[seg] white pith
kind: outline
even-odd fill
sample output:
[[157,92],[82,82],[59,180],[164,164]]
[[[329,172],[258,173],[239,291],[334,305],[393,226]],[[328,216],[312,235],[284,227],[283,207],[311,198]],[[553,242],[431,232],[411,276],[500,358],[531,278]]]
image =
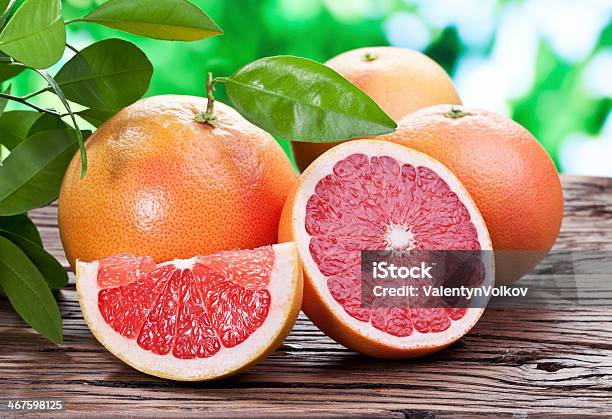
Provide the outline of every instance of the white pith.
[[[431,169],[445,180],[451,189],[466,207],[475,226],[482,250],[493,250],[483,219],[471,198],[459,181],[445,166],[424,154],[403,146],[388,142],[372,140],[357,140],[340,144],[318,158],[304,173],[302,183],[293,203],[292,220],[296,243],[305,271],[310,279],[314,289],[327,307],[346,325],[358,334],[399,349],[406,349],[424,347],[437,347],[444,346],[455,341],[467,333],[477,323],[485,308],[468,308],[464,317],[457,321],[451,321],[451,326],[443,332],[431,333],[422,333],[414,329],[411,335],[406,337],[397,337],[375,328],[371,323],[358,320],[348,314],[344,309],[332,296],[327,286],[326,279],[312,258],[309,247],[311,237],[305,230],[306,203],[315,192],[315,187],[320,180],[332,172],[335,163],[353,154],[363,154],[369,157],[380,156],[389,156],[397,160],[400,165],[407,163],[416,167],[423,166]],[[485,279],[483,285],[494,285],[494,263],[492,257],[485,257]],[[396,240],[396,245],[403,245],[409,236],[398,231],[392,238],[390,229],[387,241]]]
[[167,265],[172,265],[181,270],[190,269],[194,266],[197,261],[198,257],[191,257],[193,258],[185,259],[179,259],[171,261],[166,262],[159,264],[160,266]]
[[411,249],[413,244],[413,235],[409,228],[401,226],[395,225],[391,225],[388,229],[386,241],[387,241],[389,247],[394,250],[398,250]]
[[[273,244],[274,262],[268,288],[271,298],[268,315],[263,324],[242,343],[232,348],[222,347],[215,355],[208,358],[184,359],[175,358],[171,352],[165,355],[158,355],[141,348],[134,339],[129,339],[115,332],[104,320],[98,308],[98,294],[100,290],[97,283],[98,261],[88,263],[76,261],[77,291],[82,311],[85,319],[94,336],[113,354],[131,366],[143,372],[165,378],[190,381],[205,380],[227,375],[254,361],[270,348],[286,328],[287,323],[293,323],[292,313],[296,299],[296,293],[301,290],[301,269],[297,256],[296,248],[294,243]],[[175,266],[188,267],[193,266],[193,259],[171,261]]]

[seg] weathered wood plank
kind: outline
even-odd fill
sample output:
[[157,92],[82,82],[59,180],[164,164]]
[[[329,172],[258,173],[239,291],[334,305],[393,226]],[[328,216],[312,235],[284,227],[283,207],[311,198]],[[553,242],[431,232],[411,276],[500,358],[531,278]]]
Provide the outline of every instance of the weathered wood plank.
[[[470,334],[448,349],[423,359],[407,361],[385,361],[368,358],[345,349],[325,336],[302,315],[286,342],[266,360],[239,376],[212,383],[179,383],[158,379],[139,373],[117,360],[95,341],[82,319],[72,282],[59,295],[65,330],[65,343],[61,346],[52,345],[29,330],[10,308],[6,299],[0,297],[0,376],[3,380],[0,398],[59,398],[65,401],[68,413],[79,415],[103,414],[185,416],[279,416],[396,417],[436,415],[440,416],[525,413],[591,415],[612,413],[612,302],[594,292],[588,295],[588,305],[542,310],[488,310]],[[612,179],[565,177],[566,215],[556,249],[612,250]],[[40,230],[46,247],[67,267],[56,224],[56,206],[52,205],[31,213]]]

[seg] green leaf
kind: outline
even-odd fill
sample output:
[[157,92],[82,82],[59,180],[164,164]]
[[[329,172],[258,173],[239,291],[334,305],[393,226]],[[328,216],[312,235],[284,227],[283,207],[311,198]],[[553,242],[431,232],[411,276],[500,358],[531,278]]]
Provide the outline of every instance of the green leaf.
[[0,198],[0,215],[13,215],[23,213],[31,209],[43,206],[57,198],[64,173],[77,148],[74,130],[53,130],[40,132],[28,138],[17,146],[6,159],[0,169]]
[[[8,99],[6,98],[0,98],[0,116],[2,115],[5,109],[8,102]],[[9,84],[3,93],[6,94],[10,94],[11,89],[11,85]]]
[[222,30],[200,8],[186,0],[110,0],[97,8],[84,17],[75,20],[95,23],[131,33],[152,38],[166,40],[193,41],[221,34]]
[[7,158],[10,153],[10,151],[7,147],[2,144],[0,144],[0,168],[3,164],[2,162]]
[[0,229],[0,235],[10,240],[19,247],[34,264],[37,268],[51,289],[60,289],[68,283],[68,274],[61,264],[41,246],[17,234]]
[[11,11],[11,10],[15,3],[15,0],[0,0],[0,13],[1,11],[0,20],[0,27],[1,29],[4,25]]
[[32,262],[19,247],[4,237],[0,237],[0,284],[12,305],[20,316],[32,327],[43,336],[55,343],[62,343],[62,323],[59,308],[47,284]]
[[36,68],[46,68],[56,63],[62,56],[65,48],[66,36],[65,28],[61,15],[61,0],[26,0],[9,21],[0,34],[0,50],[26,65]]
[[0,63],[0,82],[10,79],[18,74],[25,69],[23,66],[15,65],[10,64]]
[[25,238],[39,246],[42,246],[42,241],[39,232],[31,220],[24,213],[12,216],[4,217],[0,217],[0,229],[17,234]]
[[27,138],[27,135],[31,127],[40,116],[41,114],[37,112],[23,110],[5,111],[0,117],[0,142],[10,150],[14,149],[17,145]]
[[93,132],[94,131],[88,130],[81,130],[81,136],[86,140],[90,137]]
[[243,67],[226,79],[227,94],[236,108],[245,118],[274,135],[288,140],[320,142],[345,140],[358,137],[378,135],[392,132],[396,126],[395,122],[367,95],[333,70],[323,65],[308,59],[290,56],[278,56],[260,59]]
[[115,113],[115,111],[105,111],[97,109],[86,109],[81,111],[77,112],[77,116],[78,115],[87,121],[94,126],[98,127],[107,120],[111,118]]
[[[15,76],[24,70],[25,68],[24,66],[15,64],[11,64],[8,62],[0,62],[0,82],[7,80]],[[0,52],[0,59],[3,60],[12,59],[4,53]]]
[[63,129],[68,128],[67,124],[63,122],[61,118],[57,115],[46,113],[40,114],[40,115],[40,116],[32,125],[27,133],[26,138],[31,136],[39,132],[44,131],[59,129]]
[[87,159],[83,135],[77,124],[75,115],[71,108],[69,103],[62,90],[53,77],[52,77],[47,73],[40,70],[35,71],[46,80],[53,91],[60,100],[68,112],[77,135],[77,139],[79,147],[81,159],[81,177],[84,177],[87,166]]
[[89,107],[107,111],[115,111],[128,105],[138,99],[146,92],[153,73],[152,65],[144,53],[132,43],[117,39],[109,39],[92,44],[78,53],[60,69],[55,78],[67,99]]

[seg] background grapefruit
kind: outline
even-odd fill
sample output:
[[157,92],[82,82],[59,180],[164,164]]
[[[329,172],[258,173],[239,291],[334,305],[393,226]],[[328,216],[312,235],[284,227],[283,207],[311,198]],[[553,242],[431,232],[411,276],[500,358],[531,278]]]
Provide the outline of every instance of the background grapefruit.
[[393,141],[430,155],[448,167],[461,181],[475,201],[486,222],[496,254],[496,283],[508,283],[521,277],[540,261],[553,245],[559,232],[563,215],[563,193],[559,177],[553,162],[538,141],[523,127],[510,119],[485,110],[446,105],[440,105],[418,111],[400,119],[396,132],[377,138]]
[[[303,312],[326,334],[343,345],[368,355],[386,358],[405,358],[423,355],[442,349],[458,339],[472,328],[484,310],[483,306],[469,308],[419,307],[386,307],[361,297],[360,259],[362,250],[491,250],[491,245],[484,221],[468,193],[453,174],[441,164],[427,155],[393,143],[373,140],[356,140],[339,145],[323,154],[301,175],[284,208],[279,229],[279,241],[295,241],[304,270],[304,291]],[[481,280],[483,284],[492,284],[494,275],[493,259],[489,257],[483,268]]]
[[[348,51],[328,60],[326,64],[350,81],[366,93],[395,121],[415,110],[437,104],[461,104],[450,78],[436,62],[420,52],[396,47],[369,47]],[[296,164],[301,172],[318,156],[338,143],[319,143],[291,142]]]
[[206,108],[207,100],[197,97],[168,95],[146,98],[124,109],[103,124],[87,142],[89,168],[84,179],[80,179],[80,157],[76,155],[69,166],[62,184],[59,200],[59,228],[67,257],[74,270],[75,259],[90,261],[125,252],[141,255],[149,255],[157,262],[235,248],[250,248],[275,243],[280,214],[287,194],[297,177],[285,153],[270,135],[247,121],[233,109],[221,103],[216,103],[217,127],[193,121],[194,116]]

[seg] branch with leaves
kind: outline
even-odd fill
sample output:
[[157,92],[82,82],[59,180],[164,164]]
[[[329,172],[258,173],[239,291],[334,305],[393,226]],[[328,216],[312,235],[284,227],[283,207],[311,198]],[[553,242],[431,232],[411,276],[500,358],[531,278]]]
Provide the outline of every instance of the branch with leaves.
[[[186,0],[110,0],[85,16],[64,22],[61,16],[61,0],[28,0],[11,16],[14,1],[0,0],[0,10],[5,7],[0,22],[7,21],[0,34],[0,82],[6,81],[23,71],[35,71],[48,83],[44,88],[21,97],[11,95],[9,85],[0,96],[0,284],[17,312],[38,332],[54,342],[62,342],[62,327],[60,313],[51,291],[66,286],[68,277],[61,265],[43,249],[37,230],[25,213],[29,210],[43,206],[57,198],[62,178],[72,157],[80,150],[82,175],[86,175],[87,166],[85,140],[90,133],[79,130],[76,115],[97,127],[119,110],[140,98],[147,90],[154,69],[144,53],[132,43],[117,39],[99,41],[80,51],[66,44],[66,25],[94,23],[154,39],[193,41],[221,34],[221,29],[199,8]],[[277,137],[295,141],[339,141],[352,138],[384,134],[393,131],[397,125],[367,95],[330,68],[308,59],[291,56],[265,57],[246,65],[227,77],[208,76],[206,84],[208,107],[195,117],[196,121],[215,126],[214,91],[216,84],[223,84],[234,107],[248,120]],[[31,99],[45,92],[53,92],[61,101],[65,110],[44,109],[32,103]],[[61,58],[66,47],[77,53],[53,76],[43,71]],[[8,100],[29,106],[32,110],[2,112]],[[84,111],[72,112],[71,103],[86,106]]]
[[[132,43],[117,39],[110,39],[97,42],[80,51],[66,44],[66,24],[94,23],[152,38],[181,41],[194,41],[223,33],[202,10],[185,0],[156,1],[152,0],[110,0],[84,17],[65,22],[62,18],[60,0],[27,0],[15,11],[15,1],[0,0],[0,82],[7,82],[23,71],[33,71],[45,80],[48,86],[21,97],[10,95],[10,84],[0,95],[0,285],[18,314],[42,335],[54,342],[62,342],[62,326],[60,312],[52,292],[65,286],[68,280],[67,272],[43,247],[40,235],[26,214],[29,210],[43,206],[56,199],[66,167],[76,152],[80,149],[83,175],[87,166],[84,140],[90,133],[79,130],[76,114],[96,127],[121,109],[138,99],[146,92],[154,69],[145,54]],[[41,108],[30,100],[45,92],[53,92],[65,107],[62,111]],[[67,47],[76,53],[53,77],[43,70],[58,62]],[[8,101],[20,103],[32,109],[3,112]],[[78,112],[72,112],[71,102],[88,108]]]

